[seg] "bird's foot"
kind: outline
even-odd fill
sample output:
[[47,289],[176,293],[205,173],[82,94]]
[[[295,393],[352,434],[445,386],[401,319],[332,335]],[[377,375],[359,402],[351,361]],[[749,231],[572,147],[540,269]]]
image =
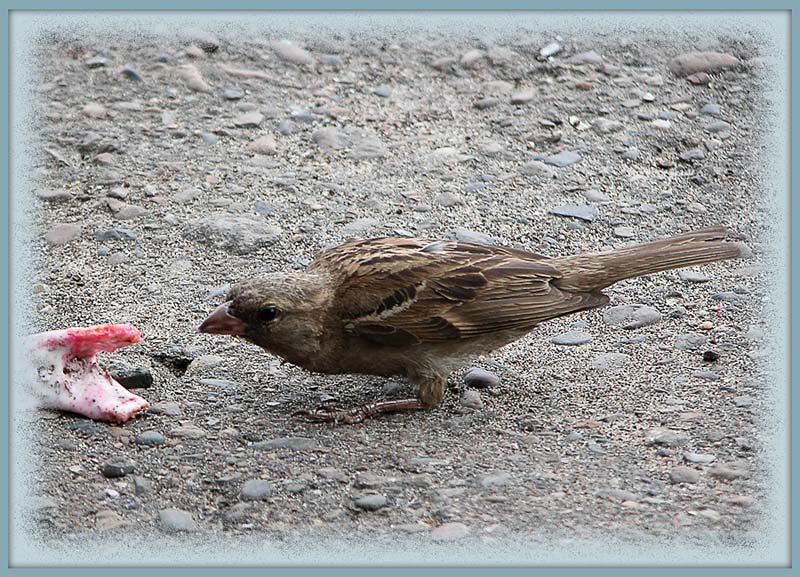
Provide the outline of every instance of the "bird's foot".
[[424,408],[417,398],[413,398],[368,403],[352,409],[341,409],[331,404],[325,404],[313,410],[303,410],[295,412],[294,416],[302,416],[313,422],[329,422],[351,424],[359,423],[370,417],[374,416],[380,413],[394,412],[408,410],[416,410]]

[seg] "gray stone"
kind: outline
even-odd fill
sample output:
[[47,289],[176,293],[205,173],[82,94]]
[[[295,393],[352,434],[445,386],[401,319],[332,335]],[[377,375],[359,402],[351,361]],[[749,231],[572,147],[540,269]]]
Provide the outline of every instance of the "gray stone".
[[160,414],[173,417],[182,416],[183,412],[178,403],[173,401],[167,401],[153,404],[146,412],[157,415]]
[[709,470],[710,475],[715,478],[728,481],[743,477],[747,475],[747,471],[737,466],[721,463],[716,465]]
[[244,97],[245,93],[243,89],[236,87],[230,87],[232,88],[227,88],[222,92],[222,97],[227,100],[238,100]]
[[172,429],[169,433],[170,435],[176,437],[197,440],[205,438],[207,434],[205,430],[193,424],[186,424]]
[[584,205],[567,204],[552,209],[548,212],[555,215],[560,216],[577,218],[587,222],[591,222],[598,216],[598,211],[596,207],[588,204]]
[[111,459],[103,464],[101,470],[103,475],[108,478],[120,478],[133,472],[135,468],[135,464],[125,457],[117,457]]
[[710,281],[710,277],[698,272],[683,269],[683,270],[678,271],[679,278],[685,282],[694,283],[702,283]]
[[592,129],[599,134],[606,134],[620,131],[624,129],[624,124],[621,122],[604,118],[597,118],[592,124]]
[[170,508],[159,511],[159,518],[161,529],[166,532],[193,532],[198,530],[198,526],[189,512],[173,508]]
[[621,326],[621,328],[628,330],[636,329],[654,324],[660,321],[662,316],[658,311],[651,307],[641,304],[627,304],[606,308],[603,313],[603,319],[606,324],[613,327]]
[[651,430],[646,433],[646,442],[648,445],[652,445],[668,447],[679,447],[688,443],[689,439],[687,435],[667,428],[657,428]]
[[545,163],[559,167],[565,167],[576,163],[583,159],[581,155],[573,151],[563,151],[557,154],[548,156],[543,159]]
[[698,482],[700,477],[700,472],[693,468],[681,465],[680,465],[673,468],[670,472],[670,481],[675,484],[684,483],[689,483],[693,484]]
[[40,199],[51,202],[58,202],[71,199],[73,195],[69,191],[61,189],[37,189],[34,194]]
[[704,127],[705,131],[706,131],[712,134],[718,134],[723,135],[730,132],[732,127],[731,124],[724,121],[717,121],[709,124]]
[[478,367],[474,367],[467,372],[464,377],[464,382],[467,387],[478,389],[496,387],[500,382],[500,378],[494,373]]
[[670,71],[677,76],[686,76],[700,72],[711,73],[720,71],[738,66],[741,62],[736,58],[729,54],[714,52],[692,52],[679,55],[672,59],[668,65]]
[[460,400],[460,404],[466,408],[477,409],[482,409],[484,405],[479,392],[473,389],[468,389],[463,392]]
[[682,350],[691,351],[697,350],[705,347],[706,341],[706,336],[698,333],[684,333],[676,336],[675,341],[675,348]]
[[224,391],[234,391],[239,387],[239,383],[229,380],[223,379],[209,378],[205,378],[198,381],[200,385]]
[[265,500],[271,496],[273,491],[273,485],[268,481],[260,479],[252,479],[246,481],[242,487],[241,496],[243,500]]
[[392,95],[392,90],[390,86],[386,85],[382,85],[377,87],[373,90],[373,94],[383,98],[388,98]]
[[454,231],[456,240],[469,243],[493,245],[496,244],[493,238],[486,234],[461,228],[459,228]]
[[592,336],[584,332],[578,331],[570,331],[556,336],[551,339],[552,343],[557,345],[576,346],[588,343],[592,340]]
[[614,235],[620,238],[631,238],[635,236],[635,231],[632,227],[624,226],[618,226],[613,229]]
[[258,112],[250,112],[239,116],[233,120],[235,126],[241,128],[258,128],[264,120],[264,115]]
[[549,177],[556,173],[555,171],[543,162],[537,160],[533,160],[527,162],[521,166],[519,170],[521,174],[532,176],[540,174]]
[[146,431],[136,436],[135,441],[137,444],[149,446],[158,446],[166,444],[166,438],[160,433],[156,431]]
[[225,214],[218,214],[194,220],[188,223],[184,235],[188,238],[237,254],[248,254],[269,246],[277,241],[282,230],[274,225],[265,224],[262,220],[256,220],[248,217]]
[[721,116],[722,112],[720,107],[718,104],[709,102],[700,109],[700,113],[713,116]]
[[277,143],[274,137],[270,135],[265,135],[249,143],[248,148],[249,150],[258,154],[271,155],[276,154],[277,150]]
[[686,162],[692,162],[702,160],[705,158],[705,154],[703,150],[699,148],[694,148],[681,153],[679,156],[680,159]]
[[713,462],[716,458],[713,454],[709,454],[687,452],[683,454],[684,461],[685,460],[688,462],[700,464],[707,464]]
[[584,196],[588,202],[600,203],[609,201],[609,197],[604,193],[600,191],[593,189],[589,189],[584,192]]
[[152,491],[152,482],[148,479],[144,477],[140,476],[134,476],[133,479],[134,487],[134,491],[137,496],[142,496],[147,494]]
[[354,499],[355,506],[366,511],[375,511],[387,506],[388,502],[387,498],[383,495],[377,494],[371,494],[358,497]]

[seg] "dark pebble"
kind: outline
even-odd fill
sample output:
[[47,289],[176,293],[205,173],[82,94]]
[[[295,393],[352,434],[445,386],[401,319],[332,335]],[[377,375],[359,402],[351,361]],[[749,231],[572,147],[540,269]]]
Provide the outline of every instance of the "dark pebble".
[[116,478],[125,476],[133,472],[135,467],[134,463],[124,458],[117,458],[106,462],[102,466],[102,474],[108,478]]
[[130,80],[139,81],[143,81],[143,78],[139,72],[130,66],[126,66],[121,69],[120,73],[126,78]]
[[147,431],[138,435],[135,439],[135,441],[137,444],[149,446],[158,446],[166,444],[166,438],[162,434],[155,431]]
[[713,362],[717,361],[720,357],[719,353],[709,350],[703,353],[703,360],[706,362]]
[[140,368],[124,369],[111,372],[111,377],[127,389],[150,388],[153,383],[153,378],[148,368],[138,367]]
[[126,229],[107,229],[105,230],[98,230],[94,232],[94,239],[102,242],[109,241],[114,241],[123,240],[127,241],[136,240],[140,234],[134,230]]

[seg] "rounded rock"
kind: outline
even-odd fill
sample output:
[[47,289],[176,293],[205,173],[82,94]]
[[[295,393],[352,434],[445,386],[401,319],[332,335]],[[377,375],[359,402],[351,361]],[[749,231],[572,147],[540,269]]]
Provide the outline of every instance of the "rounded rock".
[[174,508],[170,508],[159,511],[159,517],[161,528],[166,532],[193,532],[199,530],[196,523],[189,512]]
[[500,377],[493,373],[484,369],[477,367],[475,367],[470,369],[464,377],[464,382],[467,387],[479,389],[495,387],[500,384]]
[[147,431],[138,435],[135,439],[135,441],[137,444],[149,446],[158,446],[163,445],[167,442],[165,436],[160,433],[156,431]]
[[270,497],[273,491],[273,486],[269,481],[258,479],[253,479],[245,481],[241,493],[242,500],[265,500]]
[[556,336],[551,339],[552,343],[557,345],[574,346],[584,345],[592,340],[592,336],[587,333],[580,331],[570,331]]
[[363,510],[370,511],[375,511],[384,507],[389,503],[385,496],[378,494],[373,495],[367,495],[356,498],[354,501],[355,506]]
[[684,483],[691,483],[693,484],[698,482],[700,477],[700,472],[692,467],[682,466],[677,466],[670,471],[670,481],[675,484]]

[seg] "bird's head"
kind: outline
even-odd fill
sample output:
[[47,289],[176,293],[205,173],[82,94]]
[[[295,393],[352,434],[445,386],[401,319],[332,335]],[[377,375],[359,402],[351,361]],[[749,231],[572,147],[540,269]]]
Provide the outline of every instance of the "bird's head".
[[198,328],[198,332],[214,334],[232,335],[241,337],[285,358],[291,353],[308,345],[307,340],[312,339],[321,328],[321,319],[327,306],[328,293],[325,289],[325,283],[319,277],[305,273],[271,273],[240,281],[231,288],[224,303],[211,313]]

